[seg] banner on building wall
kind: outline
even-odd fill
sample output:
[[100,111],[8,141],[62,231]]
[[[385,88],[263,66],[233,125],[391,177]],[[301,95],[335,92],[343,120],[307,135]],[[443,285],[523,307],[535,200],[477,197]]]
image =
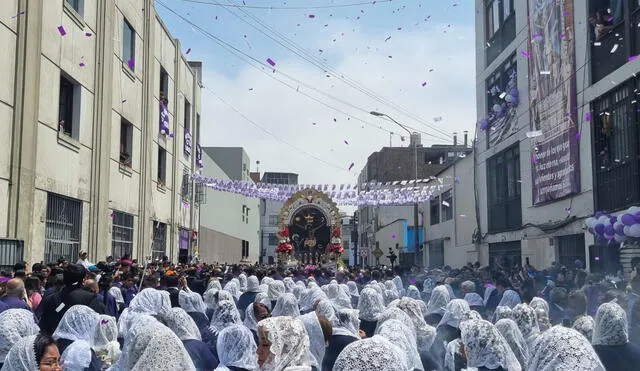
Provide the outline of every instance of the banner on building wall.
[[184,154],[188,156],[190,156],[192,151],[192,136],[189,129],[185,127],[184,132]]
[[189,248],[189,230],[181,228],[179,230],[179,249],[182,250],[188,250]]
[[529,83],[531,132],[537,134],[531,138],[532,199],[534,205],[559,199],[580,191],[579,154],[579,138],[577,124],[574,31],[572,27],[574,21],[573,0],[544,1],[529,0],[529,16],[530,48],[529,52],[521,51],[522,55],[528,58],[529,66]]

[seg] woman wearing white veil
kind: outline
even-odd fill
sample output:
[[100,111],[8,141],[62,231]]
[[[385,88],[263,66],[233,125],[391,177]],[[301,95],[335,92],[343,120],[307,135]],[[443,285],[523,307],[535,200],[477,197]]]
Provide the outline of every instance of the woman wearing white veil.
[[242,321],[233,301],[224,300],[226,301],[219,302],[217,307],[212,317],[209,329],[214,335],[221,331],[225,328],[231,325],[236,324],[242,324]]
[[495,326],[505,339],[516,357],[522,368],[524,370],[528,364],[530,355],[529,354],[529,347],[516,323],[510,319],[502,319],[496,322]]
[[357,283],[353,281],[348,281],[347,284],[349,291],[351,302],[352,309],[353,308],[357,308],[358,304],[358,301],[360,296],[358,288]]
[[583,335],[572,329],[561,326],[555,326],[541,334],[534,348],[530,349],[530,360],[526,370],[529,371],[572,371],[576,370],[585,371],[604,371],[606,370],[595,351],[587,339]]
[[335,319],[332,323],[332,335],[327,348],[325,354],[322,364],[322,370],[330,370],[333,368],[335,361],[344,348],[353,342],[360,339],[359,332],[360,321],[358,311],[351,309],[341,309],[335,313]]
[[35,322],[33,313],[24,309],[9,309],[0,313],[0,365],[3,363],[6,356],[14,344],[19,340],[24,337],[38,334],[40,330],[38,326]]
[[118,328],[115,317],[104,315],[99,315],[99,322],[95,330],[92,347],[98,357],[102,362],[104,367],[108,367],[117,362],[121,354],[120,345],[117,340],[118,336]]
[[361,291],[358,306],[360,322],[360,329],[369,337],[373,336],[376,328],[379,315],[384,311],[385,307],[382,296],[380,293],[373,288],[367,287]]
[[226,328],[219,333],[217,341],[217,349],[221,361],[215,371],[252,371],[257,370],[258,366],[257,357],[257,346],[250,330],[240,325],[233,325]]
[[504,338],[493,324],[484,320],[469,320],[461,323],[461,341],[463,345],[468,367],[474,367],[480,370],[498,370],[521,371],[521,366]]
[[311,364],[320,371],[326,351],[327,343],[318,317],[315,312],[310,312],[299,317],[299,319],[303,322],[309,338],[310,344],[310,351],[315,361]]
[[200,331],[195,322],[182,308],[172,308],[166,316],[166,324],[176,335],[182,342],[197,370],[210,370],[214,368],[218,365],[218,360],[213,353],[207,344],[202,341]]
[[425,320],[429,325],[433,326],[437,326],[441,319],[444,314],[447,303],[451,300],[449,292],[445,286],[440,285],[433,288],[429,301],[427,305],[427,312],[423,314],[425,315]]
[[261,370],[266,371],[311,371],[312,356],[309,349],[310,349],[309,339],[305,327],[301,320],[291,317],[271,317],[259,322],[258,327],[259,344],[258,351],[258,362],[261,366]]
[[292,293],[284,293],[277,298],[276,304],[271,314],[275,317],[280,316],[289,316],[296,317],[300,316],[300,311],[298,305],[298,301]]
[[6,356],[5,361],[1,369],[3,371],[33,371],[37,370],[44,371],[62,371],[60,364],[60,356],[59,351],[54,339],[45,334],[41,334],[24,337],[18,340],[11,349]]
[[381,371],[393,371],[408,370],[408,357],[402,351],[383,336],[376,335],[374,337],[354,342],[345,348],[338,357],[334,366],[333,371],[368,371],[372,370]]
[[401,349],[403,354],[407,355],[409,370],[424,370],[423,364],[417,348],[416,340],[411,336],[411,332],[407,326],[399,320],[390,319],[380,324],[376,330],[376,336],[382,336]]
[[56,341],[61,354],[61,362],[65,371],[101,371],[102,363],[98,358],[92,348],[96,328],[100,320],[100,315],[87,306],[79,305],[74,305],[64,314],[57,328],[52,336]]

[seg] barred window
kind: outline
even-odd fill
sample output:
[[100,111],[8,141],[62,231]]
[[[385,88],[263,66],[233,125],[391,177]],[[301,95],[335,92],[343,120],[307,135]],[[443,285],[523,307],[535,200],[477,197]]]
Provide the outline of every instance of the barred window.
[[113,211],[112,239],[112,250],[111,254],[116,261],[126,255],[131,257],[133,253],[134,225],[134,217],[133,215],[117,211]]
[[45,240],[44,263],[54,262],[63,257],[70,262],[75,262],[78,256],[81,245],[82,215],[82,202],[77,200],[51,193],[47,194],[47,208],[45,232]]

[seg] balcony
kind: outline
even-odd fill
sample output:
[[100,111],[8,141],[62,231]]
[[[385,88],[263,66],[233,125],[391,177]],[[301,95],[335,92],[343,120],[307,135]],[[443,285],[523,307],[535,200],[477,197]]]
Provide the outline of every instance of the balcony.
[[629,57],[629,49],[630,40],[626,37],[625,26],[625,22],[623,21],[615,25],[611,26],[606,34],[592,42],[591,47],[591,68],[592,80],[594,83],[599,81],[626,63]]

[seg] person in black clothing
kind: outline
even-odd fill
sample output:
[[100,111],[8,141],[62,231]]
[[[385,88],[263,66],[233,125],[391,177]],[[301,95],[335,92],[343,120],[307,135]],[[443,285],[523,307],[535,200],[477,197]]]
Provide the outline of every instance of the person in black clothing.
[[[53,337],[57,342],[63,364],[65,364],[65,369],[74,370],[84,369],[86,371],[101,371],[102,367],[102,363],[95,353],[93,349],[84,345],[92,343],[96,326],[98,326],[100,321],[100,316],[89,307],[82,305],[77,305],[70,308],[62,318],[57,328],[53,334]],[[86,356],[88,364],[82,364]]]
[[86,274],[85,268],[81,265],[74,264],[70,264],[64,270],[63,277],[64,287],[59,291],[44,297],[38,309],[40,321],[39,323],[41,331],[50,335],[54,332],[67,310],[75,305],[84,305],[89,307],[99,314],[106,314],[107,312],[105,305],[99,301],[96,294],[83,289],[82,283]]
[[246,309],[249,305],[255,301],[256,296],[259,291],[259,282],[256,276],[249,276],[247,280],[247,289],[239,298],[237,304],[238,310],[242,318],[244,321]]
[[171,305],[173,307],[180,307],[179,302],[179,293],[182,286],[181,282],[183,279],[176,275],[166,275],[163,277],[164,285],[161,286],[166,286],[166,291],[168,291],[170,295]]
[[[332,335],[328,343],[322,363],[322,371],[331,371],[333,368],[337,358],[344,348],[355,341],[359,340],[358,331],[359,325],[357,316],[358,312],[356,310],[344,309],[336,313],[337,319],[336,326],[332,328]],[[326,332],[327,324],[322,322],[328,322],[326,318],[318,316],[323,332]]]
[[601,304],[596,313],[592,344],[601,361],[607,370],[637,370],[640,363],[640,348],[633,344],[629,343],[627,320],[626,314],[623,308],[616,303],[612,302]]

